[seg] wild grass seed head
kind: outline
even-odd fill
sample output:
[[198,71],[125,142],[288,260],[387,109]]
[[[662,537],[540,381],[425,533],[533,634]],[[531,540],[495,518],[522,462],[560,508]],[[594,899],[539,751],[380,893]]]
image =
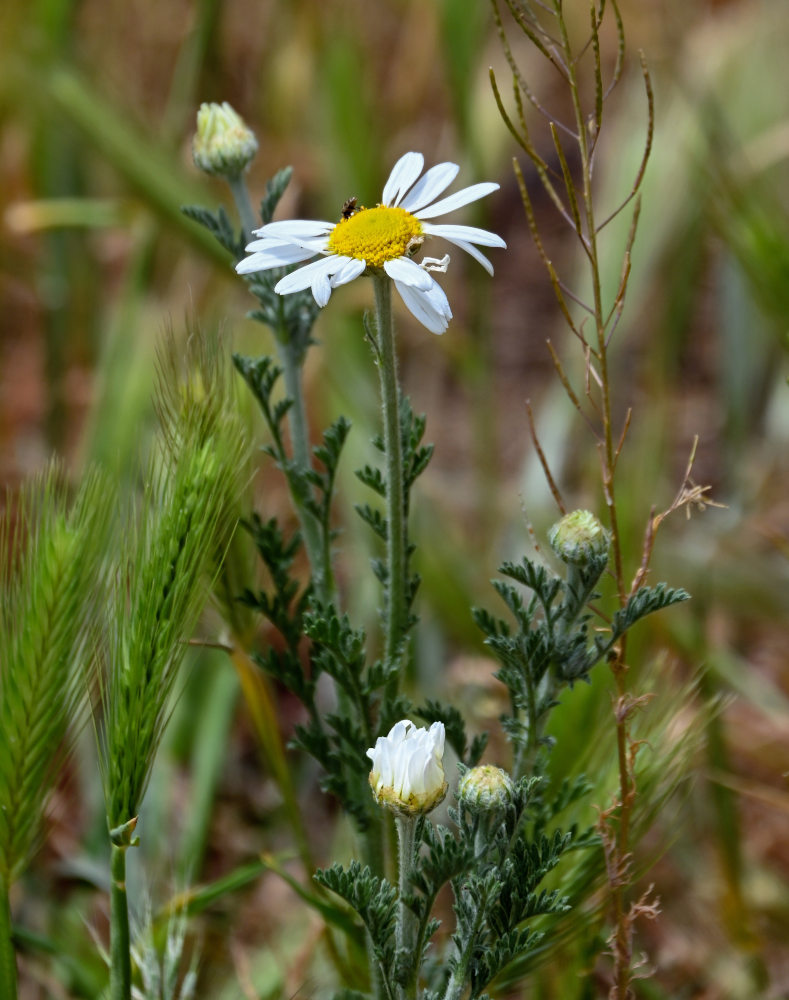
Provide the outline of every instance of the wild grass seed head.
[[137,814],[169,712],[170,698],[186,648],[236,524],[238,497],[247,470],[247,444],[243,427],[231,408],[226,366],[209,367],[212,352],[203,342],[186,350],[187,361],[197,363],[185,376],[176,361],[174,339],[161,356],[157,406],[162,426],[159,446],[148,470],[141,514],[129,521],[127,553],[116,580],[109,658],[109,678],[104,691],[104,720],[101,738],[109,828],[121,827]]
[[94,650],[96,604],[104,588],[105,544],[110,513],[114,506],[113,492],[103,477],[93,470],[86,475],[73,501],[69,501],[62,469],[53,461],[39,477],[24,486],[15,505],[9,499],[0,526],[0,550],[4,554],[0,581],[0,873],[8,883],[18,875],[34,847],[46,801],[68,747],[68,736],[75,732],[84,716],[87,672]]

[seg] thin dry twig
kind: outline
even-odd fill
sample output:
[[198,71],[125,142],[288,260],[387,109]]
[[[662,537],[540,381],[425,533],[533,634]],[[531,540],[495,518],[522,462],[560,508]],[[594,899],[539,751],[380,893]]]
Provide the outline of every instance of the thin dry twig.
[[614,469],[615,469],[624,446],[625,440],[630,427],[632,416],[632,409],[630,406],[626,413],[619,441],[616,448],[614,456]]
[[630,591],[631,596],[638,590],[646,578],[648,572],[657,532],[661,524],[668,516],[681,508],[685,509],[687,517],[690,518],[692,509],[702,512],[710,507],[725,508],[724,504],[718,503],[707,496],[710,489],[709,485],[701,486],[695,483],[692,477],[692,471],[699,439],[695,435],[692,445],[682,482],[670,505],[657,515],[653,506],[645,530],[641,561],[632,583]]
[[567,324],[577,336],[581,336],[565,302],[563,292],[555,268],[548,257],[541,239],[534,214],[533,207],[519,163],[513,157],[513,166],[529,228],[541,259],[548,272],[557,301]]
[[649,72],[643,51],[639,49],[639,55],[646,92],[648,109],[647,130],[644,152],[634,181],[629,193],[616,209],[612,212],[600,223],[595,228],[595,233],[600,233],[611,221],[617,217],[636,196],[642,184],[648,161],[651,154],[654,136],[654,95]]
[[558,376],[564,389],[572,403],[589,427],[593,435],[599,439],[599,435],[597,430],[594,425],[585,412],[576,394],[571,385],[552,342],[548,339],[546,343],[553,363]]
[[566,514],[567,510],[555,480],[552,474],[543,450],[540,444],[536,429],[530,400],[526,400],[526,404],[530,433],[537,454],[552,495],[562,516]]
[[491,0],[497,30],[507,61],[514,76],[528,101],[546,121],[555,123],[557,127],[571,137],[577,138],[573,129],[569,127],[544,107],[529,86],[515,60],[508,42],[496,0]]

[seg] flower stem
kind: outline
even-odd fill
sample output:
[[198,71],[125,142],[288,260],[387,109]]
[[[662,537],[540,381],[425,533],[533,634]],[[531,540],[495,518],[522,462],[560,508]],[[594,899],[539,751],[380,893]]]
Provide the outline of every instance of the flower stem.
[[[287,416],[294,462],[297,467],[305,472],[312,469],[311,451],[302,380],[303,349],[294,343],[290,333],[283,324],[274,333],[283,373],[286,394],[292,403]],[[287,475],[312,573],[315,595],[322,604],[334,600],[335,594],[328,539],[324,539],[320,523],[313,513],[307,509]],[[244,233],[250,238],[252,231],[259,226],[243,174],[226,178],[234,200]]]
[[131,971],[129,919],[126,886],[126,854],[127,846],[113,843],[111,849],[111,876],[110,951],[111,957],[110,980],[110,1000],[131,1000]]
[[482,920],[484,910],[481,906],[478,911],[472,928],[465,943],[457,957],[456,967],[449,978],[443,1000],[460,1000],[466,987],[471,960],[480,924]]
[[4,875],[0,873],[0,996],[9,1000],[16,1000],[17,994],[17,978],[15,954],[11,938],[12,934],[9,894],[9,886]]
[[417,942],[418,925],[416,916],[404,903],[404,897],[411,892],[411,876],[414,868],[415,850],[416,817],[396,815],[396,824],[398,839],[398,880],[399,900],[396,929],[396,947],[398,952],[402,952],[412,964],[405,986],[398,986],[398,1000],[415,1000],[417,991],[418,965],[418,957],[415,953]]
[[[285,329],[281,327],[276,336],[279,358],[282,365],[286,395],[292,402],[287,415],[294,464],[305,473],[312,469],[309,431],[303,389],[302,373],[303,356]],[[313,513],[307,509],[296,491],[292,489],[291,493],[295,504],[312,573],[315,595],[321,603],[328,603],[336,597],[330,559],[330,548],[319,521]]]
[[250,241],[252,231],[259,227],[243,174],[238,174],[226,178],[235,203],[246,239]]
[[400,657],[402,640],[407,626],[405,512],[399,392],[391,297],[391,280],[383,273],[374,275],[378,364],[383,414],[385,456],[387,469],[386,484],[387,528],[386,552],[387,560],[387,592],[385,654],[390,663]]

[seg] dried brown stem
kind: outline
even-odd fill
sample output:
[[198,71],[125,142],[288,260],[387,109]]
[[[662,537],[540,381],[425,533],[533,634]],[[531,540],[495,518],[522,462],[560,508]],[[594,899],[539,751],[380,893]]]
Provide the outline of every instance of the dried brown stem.
[[557,485],[552,474],[543,450],[540,444],[535,425],[530,400],[526,400],[526,404],[530,433],[537,454],[552,495],[562,515],[567,513],[566,507],[564,503]]
[[[518,25],[567,81],[573,109],[574,129],[550,121],[550,131],[560,166],[566,200],[559,195],[549,174],[549,166],[537,153],[530,136],[520,93],[544,115],[514,62],[494,0],[496,18],[512,73],[520,132],[505,113],[492,75],[494,93],[505,123],[534,164],[543,187],[562,218],[572,226],[589,263],[592,291],[592,305],[582,301],[563,284],[547,255],[536,222],[532,203],[519,164],[513,163],[530,231],[551,282],[562,316],[584,346],[586,407],[577,396],[551,343],[547,342],[557,375],[571,403],[593,429],[601,464],[601,479],[612,538],[612,571],[620,609],[628,601],[616,497],[616,470],[630,426],[630,409],[616,440],[612,417],[612,388],[609,371],[608,348],[622,313],[631,271],[631,256],[640,208],[638,196],[652,146],[654,130],[654,103],[651,82],[644,58],[640,56],[648,109],[646,137],[642,157],[629,194],[602,223],[596,222],[592,185],[595,153],[603,123],[605,102],[623,74],[625,43],[623,23],[616,0],[610,0],[617,33],[617,54],[611,82],[605,86],[600,37],[607,0],[590,0],[591,33],[582,48],[573,51],[563,14],[562,0],[549,0],[558,38],[548,35],[528,3],[520,7],[515,0],[506,1]],[[632,995],[630,986],[635,974],[632,950],[633,923],[637,914],[657,910],[645,897],[628,907],[625,894],[630,881],[630,821],[636,793],[634,767],[638,744],[630,737],[629,722],[634,710],[646,701],[627,692],[627,644],[624,636],[608,658],[616,689],[614,704],[619,781],[615,804],[601,816],[600,825],[609,878],[614,926],[612,953],[614,960],[613,999],[626,1000]],[[597,239],[602,229],[636,199],[622,263],[619,285],[612,304],[604,306]],[[594,96],[591,112],[583,106],[579,84],[579,64],[585,56],[593,61]],[[538,440],[531,407],[527,406],[531,436],[553,495],[562,511],[564,506]],[[574,178],[559,131],[575,140],[580,161],[579,181]],[[568,309],[571,300],[594,318],[594,336],[586,339],[583,322],[577,325]],[[658,520],[653,513],[645,542],[641,578],[646,573]],[[589,407],[600,423],[596,429],[587,416]],[[698,502],[699,490],[688,495]]]
[[496,0],[491,0],[495,22],[504,53],[513,75],[528,101],[547,122],[554,122],[559,129],[574,137],[575,133],[566,125],[549,112],[542,104],[531,89],[516,63],[507,39]]

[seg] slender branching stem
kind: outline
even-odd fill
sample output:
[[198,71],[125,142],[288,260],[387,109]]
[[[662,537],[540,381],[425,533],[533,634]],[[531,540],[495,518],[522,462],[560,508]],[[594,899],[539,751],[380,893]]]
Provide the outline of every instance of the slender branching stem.
[[12,932],[9,893],[9,885],[4,875],[0,873],[0,997],[16,1000],[17,994],[17,982],[16,959],[11,937]]
[[386,481],[387,535],[386,549],[387,589],[385,656],[391,662],[399,657],[406,626],[407,607],[406,594],[406,534],[399,391],[391,294],[391,279],[382,272],[374,276],[376,311],[376,343],[383,414],[384,442],[387,475]]
[[128,905],[126,886],[126,856],[127,846],[113,843],[111,849],[111,899],[110,922],[110,954],[111,958],[110,977],[110,1000],[131,1000],[131,978],[130,935]]
[[[592,187],[592,163],[575,64],[571,58],[570,42],[563,16],[557,5],[557,20],[561,33],[562,48],[569,68],[569,81],[581,161],[582,195],[585,217],[585,233],[581,234],[590,262],[603,431],[602,452],[603,487],[611,531],[614,574],[620,605],[624,606],[627,600],[623,566],[622,548],[618,522],[615,485],[616,450],[611,409],[611,394],[608,361],[607,323],[603,308],[599,259]],[[628,712],[619,710],[616,715],[619,780],[619,808],[617,838],[617,859],[621,866],[629,854],[629,820],[633,796],[633,790],[628,755]],[[616,927],[615,968],[615,999],[626,1000],[631,973],[627,963],[621,960],[629,951],[626,940],[629,935],[625,909],[625,884],[619,877],[611,887]],[[625,697],[626,647],[624,638],[617,648],[612,670],[617,688],[618,702],[622,706]]]
[[417,986],[418,957],[415,953],[418,935],[418,921],[416,916],[404,901],[405,896],[411,894],[411,879],[414,868],[416,843],[415,839],[417,819],[411,816],[396,815],[396,824],[398,839],[398,880],[399,900],[396,929],[396,946],[413,964],[406,986],[398,986],[398,1000],[416,1000]]

